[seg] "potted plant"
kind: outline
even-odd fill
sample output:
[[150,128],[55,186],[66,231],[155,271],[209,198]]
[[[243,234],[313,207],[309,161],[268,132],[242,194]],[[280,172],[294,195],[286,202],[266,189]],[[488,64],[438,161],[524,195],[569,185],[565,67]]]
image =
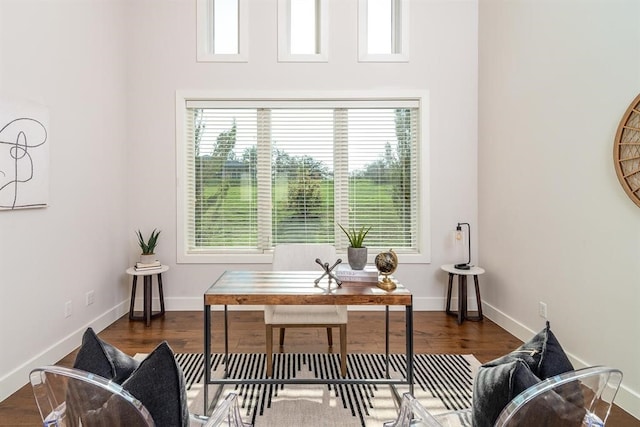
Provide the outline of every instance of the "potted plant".
[[154,229],[147,240],[145,240],[140,230],[136,232],[138,239],[138,243],[142,251],[140,257],[140,263],[152,263],[156,260],[155,249],[160,232],[158,229]]
[[364,225],[358,229],[354,227],[347,230],[340,223],[339,226],[346,235],[349,241],[350,245],[347,250],[348,263],[353,270],[363,270],[367,262],[367,248],[363,244],[365,238],[371,228],[370,225],[367,229]]

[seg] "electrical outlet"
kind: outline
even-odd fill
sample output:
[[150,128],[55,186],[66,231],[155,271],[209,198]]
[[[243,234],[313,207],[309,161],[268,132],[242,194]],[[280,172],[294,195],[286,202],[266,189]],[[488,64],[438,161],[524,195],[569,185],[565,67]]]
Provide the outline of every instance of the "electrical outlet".
[[86,293],[86,305],[88,306],[93,304],[94,303],[95,295],[94,291],[92,290]]
[[547,316],[547,304],[541,301],[539,303],[539,316],[545,318],[546,320]]
[[65,304],[65,312],[64,310],[65,318],[66,318],[70,317],[72,314],[72,301],[67,301]]

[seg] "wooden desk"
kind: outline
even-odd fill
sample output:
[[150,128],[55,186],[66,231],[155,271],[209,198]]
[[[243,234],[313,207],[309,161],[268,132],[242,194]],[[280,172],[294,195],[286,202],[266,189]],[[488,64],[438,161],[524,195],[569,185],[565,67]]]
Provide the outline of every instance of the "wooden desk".
[[[329,289],[326,277],[316,286],[313,281],[320,276],[321,272],[307,271],[226,271],[218,279],[204,294],[204,366],[205,376],[204,399],[204,411],[208,414],[208,384],[279,384],[290,383],[323,384],[346,383],[405,384],[409,385],[410,393],[413,393],[413,330],[412,293],[399,283],[394,291],[385,291],[371,284],[365,283],[344,282],[340,288],[333,281]],[[387,360],[387,378],[383,379],[360,380],[347,378],[306,380],[294,379],[267,378],[265,374],[260,378],[230,378],[226,365],[224,378],[212,380],[210,367],[211,357],[211,305],[224,305],[224,338],[225,360],[228,360],[228,330],[227,309],[228,305],[305,305],[374,305],[385,306],[386,324],[385,330],[386,354],[389,355],[389,306],[404,306],[406,327],[406,354],[407,366],[405,379],[391,379],[388,374],[388,356]]]

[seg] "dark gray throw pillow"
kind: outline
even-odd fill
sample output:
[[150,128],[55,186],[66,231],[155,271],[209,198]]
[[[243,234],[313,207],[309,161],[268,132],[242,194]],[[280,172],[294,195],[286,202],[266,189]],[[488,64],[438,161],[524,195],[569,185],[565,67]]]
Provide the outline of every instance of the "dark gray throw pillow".
[[110,344],[103,341],[96,335],[92,328],[88,328],[83,335],[82,343],[75,360],[73,367],[79,369],[98,375],[107,379],[112,380],[118,384],[122,384],[138,366],[140,362],[129,356]]
[[[473,426],[493,426],[499,414],[510,401],[521,392],[540,381],[559,374],[573,370],[572,365],[554,334],[550,331],[550,324],[547,320],[545,328],[525,343],[512,352],[485,364],[480,367],[474,381],[473,402]],[[580,405],[582,401],[571,399],[573,404]]]
[[157,427],[189,427],[189,415],[183,374],[175,359],[174,353],[166,342],[162,342],[142,361],[138,367],[121,386],[140,401],[150,413]]
[[574,369],[562,347],[550,328],[550,324],[547,320],[545,328],[512,352],[486,364],[492,366],[510,362],[517,359],[525,362],[536,376],[542,380]]
[[538,383],[541,380],[532,373],[527,363],[521,360],[516,359],[511,361],[494,365],[485,364],[480,367],[474,382],[472,410],[472,426],[492,427],[503,409],[513,398],[528,388]]
[[[99,376],[116,383],[121,384],[134,372],[140,362],[129,356],[110,344],[100,339],[92,328],[88,328],[83,335],[81,346],[76,356],[73,367]],[[105,394],[91,392],[93,386],[76,382],[71,382],[67,391],[67,400],[71,399],[75,403],[67,407],[67,416],[69,420],[79,420],[89,412],[101,407],[105,402]]]
[[539,378],[544,379],[570,371],[574,370],[574,368],[556,337],[550,329],[550,325],[547,320],[545,328],[533,338],[542,341],[542,349],[537,374]]
[[[157,427],[189,427],[189,416],[183,374],[168,343],[162,341],[141,363],[98,337],[91,327],[85,333],[73,367],[95,374],[118,383],[141,402],[150,413]],[[105,404],[103,397],[97,398],[85,392],[85,399],[77,399],[84,404],[75,408],[73,415],[85,417]],[[99,411],[91,415],[94,419],[99,415],[107,416]],[[77,393],[81,390],[71,390],[71,392]]]

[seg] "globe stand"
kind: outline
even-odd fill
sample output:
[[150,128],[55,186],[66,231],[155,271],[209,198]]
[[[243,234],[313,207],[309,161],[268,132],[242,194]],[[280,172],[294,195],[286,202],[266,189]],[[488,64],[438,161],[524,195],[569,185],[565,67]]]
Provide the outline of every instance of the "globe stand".
[[396,289],[396,285],[394,281],[388,277],[388,274],[384,274],[383,273],[384,277],[382,280],[378,281],[377,286],[382,289],[386,291],[390,291]]

